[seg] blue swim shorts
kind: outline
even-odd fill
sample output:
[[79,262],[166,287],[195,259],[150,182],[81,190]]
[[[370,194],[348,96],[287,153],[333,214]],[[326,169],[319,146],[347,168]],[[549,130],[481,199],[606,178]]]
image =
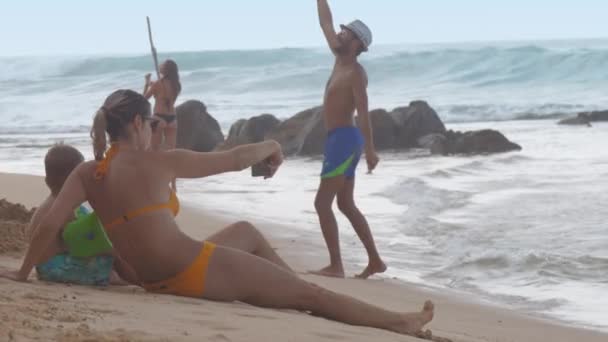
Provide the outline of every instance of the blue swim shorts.
[[355,176],[355,171],[361,156],[364,144],[364,139],[360,131],[357,127],[350,126],[346,127],[340,127],[332,130],[328,134],[325,146],[323,166],[321,176],[322,180],[343,175],[348,179],[353,179]]

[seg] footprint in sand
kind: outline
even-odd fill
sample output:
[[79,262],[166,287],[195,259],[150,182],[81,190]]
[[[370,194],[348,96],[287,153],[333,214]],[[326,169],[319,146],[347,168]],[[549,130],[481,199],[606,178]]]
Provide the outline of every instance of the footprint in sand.
[[33,293],[27,293],[22,297],[25,299],[36,300],[50,302],[58,302],[61,300],[52,298],[40,296],[39,294]]
[[207,327],[212,330],[219,331],[225,331],[223,332],[234,331],[239,330],[239,329],[233,326],[226,325],[220,322],[215,321],[201,320],[200,320],[195,321],[195,322],[205,327]]
[[115,310],[104,309],[90,308],[90,309],[93,313],[100,314],[104,314],[119,315],[123,315],[123,313],[119,311]]
[[215,334],[217,335],[210,336],[208,340],[211,341],[224,341],[231,342],[232,340],[226,336],[222,334]]
[[329,333],[324,333],[316,332],[312,334],[322,338],[333,340],[347,340],[348,338],[347,336]]
[[213,315],[213,312],[201,310],[197,310],[195,311],[191,311],[191,315],[194,317],[201,317]]
[[15,299],[14,298],[2,295],[0,295],[0,302],[11,303],[15,301]]
[[367,328],[357,327],[349,327],[349,329],[339,329],[337,330],[344,334],[350,336],[360,337],[365,336],[369,336],[371,341],[372,339],[373,341],[373,337],[376,336],[377,332],[373,330],[371,330]]
[[73,314],[64,314],[56,317],[55,320],[62,323],[76,323],[83,322],[87,320],[87,319],[88,318]]
[[241,317],[252,318],[259,318],[269,320],[277,320],[277,318],[275,317],[262,314],[246,313],[241,312],[239,313],[234,314]]
[[177,299],[173,299],[172,301],[179,304],[184,304],[196,306],[202,306],[204,302],[199,299],[191,299],[175,298]]

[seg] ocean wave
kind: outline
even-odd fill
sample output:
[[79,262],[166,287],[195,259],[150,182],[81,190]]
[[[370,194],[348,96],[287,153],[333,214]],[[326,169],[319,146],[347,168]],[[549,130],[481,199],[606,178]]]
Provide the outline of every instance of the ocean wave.
[[393,71],[412,72],[416,75],[427,77],[431,76],[443,82],[452,82],[484,87],[514,83],[535,83],[553,81],[580,80],[590,81],[595,80],[606,81],[608,74],[608,49],[603,48],[593,49],[555,49],[532,45],[510,48],[490,47],[484,47],[476,49],[451,49],[408,52],[398,52],[391,56],[387,56],[369,60],[369,68],[386,71],[382,75],[389,77]]
[[503,253],[485,252],[479,253],[469,252],[457,258],[437,272],[430,276],[437,277],[453,278],[475,274],[474,279],[485,278],[495,279],[515,275],[532,278],[546,282],[550,282],[554,279],[569,279],[579,281],[606,281],[608,272],[608,259],[589,255],[574,255],[569,257],[557,254],[543,253],[520,253],[515,252],[507,254]]
[[[580,47],[555,47],[540,43],[515,46],[492,45],[421,47],[394,47],[362,57],[370,78],[370,99],[373,106],[388,108],[404,105],[415,99],[427,100],[446,123],[460,122],[555,119],[589,110],[604,109],[606,96],[600,91],[608,86],[608,44]],[[319,103],[332,63],[332,56],[324,49],[287,49],[272,50],[179,52],[159,55],[161,60],[171,56],[179,65],[186,96],[204,101],[223,122],[235,122],[243,113],[270,112],[283,117]],[[99,89],[141,86],[143,74],[153,70],[151,58],[144,54],[128,56],[41,57],[0,57],[0,120],[43,109],[65,111],[65,102],[53,102],[57,98],[87,101],[93,97],[100,98]],[[1,127],[0,133],[13,132],[11,128]],[[531,94],[537,88],[540,95]]]
[[549,113],[545,114],[535,113],[523,113],[514,115],[513,120],[519,120],[523,121],[527,120],[532,121],[536,120],[557,119],[562,119],[572,115],[577,114],[577,112],[571,112],[567,113],[563,112],[557,113]]
[[494,163],[501,164],[515,164],[525,162],[529,162],[534,160],[534,158],[525,155],[519,154],[508,154],[500,156],[499,156],[491,161]]
[[[381,81],[385,78],[393,79],[410,75],[419,75],[447,82],[469,83],[484,86],[514,82],[537,81],[541,80],[562,81],[572,79],[606,81],[608,74],[608,51],[605,47],[572,49],[558,49],[537,45],[524,45],[515,47],[483,46],[474,49],[454,48],[435,48],[424,50],[413,51],[405,47],[397,48],[391,53],[366,56],[363,61],[370,73],[380,77],[374,77],[374,81]],[[321,66],[329,66],[331,55],[321,49],[286,48],[273,50],[181,52],[159,55],[160,60],[171,57],[178,62],[181,72],[212,70],[227,72],[232,70],[279,68],[286,70],[313,70]],[[7,57],[1,58],[0,74],[3,80],[30,79],[35,76],[44,77],[64,77],[112,74],[124,72],[150,72],[153,68],[152,59],[147,55],[129,56],[55,57],[51,58],[31,57],[19,58]]]
[[[28,80],[49,77],[66,77],[114,74],[128,72],[151,72],[154,68],[152,58],[148,55],[134,55],[130,56],[104,56],[70,57],[6,57],[0,58],[3,66],[0,66],[0,81],[24,79]],[[159,60],[171,58],[177,61],[181,72],[187,72],[205,70],[219,70],[228,71],[232,69],[242,69],[275,66],[308,66],[326,60],[328,54],[315,52],[317,50],[307,49],[286,48],[273,50],[180,52],[167,54],[159,53]]]
[[513,105],[513,104],[489,103],[485,104],[446,104],[440,105],[435,108],[445,122],[454,123],[485,121],[510,121],[514,120],[523,121],[546,120],[557,120],[576,115],[577,113],[602,108],[588,104],[564,103],[534,103]]
[[61,134],[84,133],[90,132],[91,126],[79,125],[71,126],[63,124],[59,125],[50,125],[30,126],[22,126],[0,127],[0,134],[7,136],[16,135],[38,135]]
[[49,148],[55,145],[54,143],[47,143],[45,144],[18,144],[14,146],[14,148],[33,149],[42,149]]
[[438,188],[431,186],[424,180],[417,178],[407,178],[385,189],[376,195],[385,197],[397,204],[406,206],[407,210],[400,216],[399,221],[403,228],[402,233],[418,236],[433,236],[434,241],[439,244],[448,239],[459,228],[446,224],[440,223],[432,217],[445,210],[458,208],[464,206],[468,201],[471,194],[464,192],[447,190]]

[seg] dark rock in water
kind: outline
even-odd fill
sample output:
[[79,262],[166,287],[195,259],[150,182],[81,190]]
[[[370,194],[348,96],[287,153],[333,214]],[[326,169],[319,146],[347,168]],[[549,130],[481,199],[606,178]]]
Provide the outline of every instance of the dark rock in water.
[[608,110],[604,111],[594,111],[587,113],[587,115],[592,122],[595,121],[608,121]]
[[523,113],[517,114],[514,118],[514,120],[539,120],[556,119],[560,119],[564,117],[568,113],[559,112],[555,112],[553,113],[546,114],[530,113]]
[[229,140],[235,140],[243,129],[248,120],[246,119],[240,119],[233,124],[232,125],[229,130],[228,136],[224,142],[224,144],[228,143]]
[[425,148],[430,150],[431,154],[435,154],[446,155],[448,154],[447,149],[447,139],[444,134],[436,133],[426,135],[418,139],[418,143],[419,147]]
[[567,118],[562,120],[557,123],[563,125],[584,125],[591,126],[590,122],[608,121],[608,110],[603,111],[599,111],[583,112],[578,113],[576,117]]
[[412,101],[409,106],[396,108],[391,113],[391,115],[397,125],[396,148],[410,148],[418,146],[418,139],[426,135],[434,133],[440,133],[442,134],[446,132],[445,126],[435,111],[425,101]]
[[315,155],[323,153],[327,133],[324,127],[322,112],[322,107],[315,107],[310,109],[303,111],[288,119],[282,122],[272,131],[266,135],[266,139],[273,139],[279,142],[282,146],[284,155]]
[[447,140],[447,144],[446,148],[447,154],[477,154],[498,153],[521,150],[521,146],[510,141],[501,133],[497,131],[489,129],[476,131],[460,132],[448,131],[446,135]]
[[[445,127],[435,112],[425,101],[414,101],[407,107],[397,108],[390,113],[383,109],[371,110],[370,114],[373,131],[375,147],[379,150],[413,147],[418,147],[417,139],[431,133],[445,133]],[[322,107],[316,107],[301,112],[281,123],[276,130],[267,135],[267,138],[276,140],[281,144],[286,155],[317,155],[323,153],[327,133],[323,124]]]
[[447,131],[443,123],[437,114],[425,101],[414,101],[406,109],[399,108],[394,110],[398,115],[393,114],[400,126],[398,137],[399,141],[398,147],[420,147],[429,149],[432,154],[446,155],[455,154],[480,154],[497,153],[521,150],[520,146],[508,140],[502,133],[490,129],[465,132]]
[[488,129],[485,130],[462,132],[449,131],[445,134],[432,134],[424,136],[418,140],[419,146],[430,150],[432,154],[448,155],[455,154],[483,154],[498,153],[521,150],[522,147],[510,141],[500,132]]
[[219,124],[207,111],[206,107],[202,102],[194,100],[189,100],[176,107],[178,124],[177,137],[177,147],[202,152],[208,152],[213,150],[216,146],[224,141],[224,137]]
[[[425,101],[413,101],[409,106],[396,108],[390,113],[383,109],[374,110],[370,112],[376,150],[398,149],[420,147],[429,148],[433,154],[447,155],[452,154],[475,154],[503,152],[522,149],[519,145],[512,143],[499,132],[491,130],[486,130],[463,133],[459,132],[447,131],[437,114]],[[300,155],[307,156],[323,154],[327,133],[323,122],[323,107],[315,107],[303,111],[282,122],[268,113],[247,120],[243,119],[233,124],[226,140],[219,148],[224,149],[243,144],[259,142],[268,139],[273,139],[281,143],[284,155]]]
[[[301,112],[279,124],[277,128],[266,136],[266,138],[277,140],[282,146],[285,155],[301,155],[306,156],[323,154],[327,134],[323,120],[322,107],[316,107]],[[398,128],[391,114],[382,109],[370,111],[371,122],[373,128],[375,145],[378,150],[393,149],[396,145]]]
[[[422,147],[430,149],[433,154],[474,154],[493,153],[520,150],[520,146],[509,141],[499,132],[491,130],[486,130],[462,133],[458,132],[446,131],[445,127],[435,111],[424,101],[414,101],[407,107],[397,108],[390,113],[382,109],[374,110],[370,112],[374,135],[374,139],[377,150],[396,149]],[[281,144],[285,155],[315,155],[322,154],[326,137],[326,132],[323,124],[322,107],[317,107],[303,111],[279,124],[275,130],[266,135],[266,139],[275,139]]]
[[586,113],[580,113],[576,116],[578,117],[568,118],[559,121],[558,124],[563,125],[584,125],[589,127],[591,126],[590,122],[590,118],[588,114]]
[[[396,147],[397,143],[398,126],[392,116],[385,109],[378,109],[370,111],[370,115],[373,131],[374,145],[377,150],[382,150],[393,149]],[[357,118],[357,123],[360,128],[361,126],[358,115]]]
[[225,142],[217,149],[228,149],[239,145],[246,144],[257,143],[263,141],[268,133],[274,130],[280,123],[280,122],[277,118],[270,114],[261,114],[263,115],[256,116],[249,119],[241,119],[231,126],[228,136]]

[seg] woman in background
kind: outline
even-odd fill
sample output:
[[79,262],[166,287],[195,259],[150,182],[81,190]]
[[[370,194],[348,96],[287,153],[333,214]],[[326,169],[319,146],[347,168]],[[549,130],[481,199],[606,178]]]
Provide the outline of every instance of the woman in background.
[[[144,97],[148,99],[153,96],[155,100],[153,111],[154,116],[160,119],[158,126],[152,137],[151,147],[156,150],[160,149],[164,139],[164,145],[165,149],[173,149],[176,147],[177,133],[177,117],[175,107],[176,100],[181,91],[181,86],[178,67],[175,61],[168,59],[160,65],[160,79],[154,82],[152,82],[150,73],[145,76]],[[172,189],[176,191],[176,182],[174,178],[171,182]]]

